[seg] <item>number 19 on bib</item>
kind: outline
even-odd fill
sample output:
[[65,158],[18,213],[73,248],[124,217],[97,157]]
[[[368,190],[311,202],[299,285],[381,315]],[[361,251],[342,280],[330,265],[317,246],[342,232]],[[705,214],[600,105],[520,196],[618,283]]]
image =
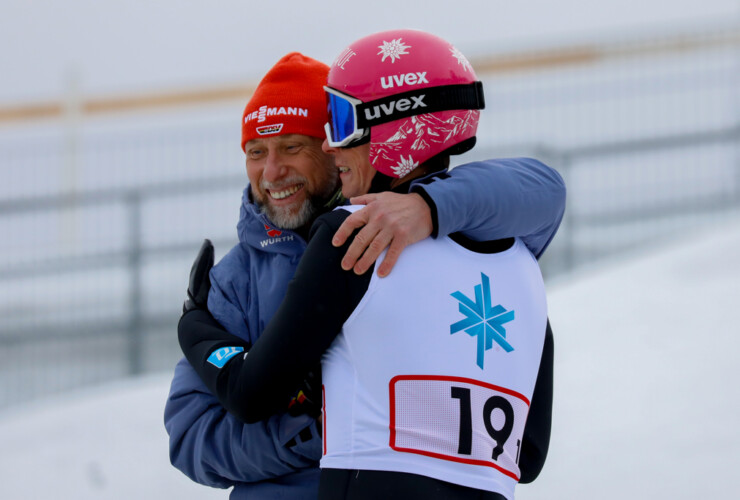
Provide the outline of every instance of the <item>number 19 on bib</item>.
[[438,376],[404,375],[395,377],[390,381],[390,447],[396,451],[420,454],[439,459],[479,466],[493,467],[509,477],[519,480],[518,463],[524,427],[530,403],[526,397],[512,390],[468,378]]

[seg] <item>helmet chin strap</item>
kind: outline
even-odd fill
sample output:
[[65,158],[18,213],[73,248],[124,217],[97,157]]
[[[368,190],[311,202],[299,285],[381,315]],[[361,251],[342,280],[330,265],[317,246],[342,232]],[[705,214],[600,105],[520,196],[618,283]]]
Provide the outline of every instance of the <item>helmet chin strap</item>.
[[441,154],[452,155],[459,155],[464,153],[472,149],[475,145],[477,140],[476,136],[473,136],[459,143],[452,146],[441,153]]

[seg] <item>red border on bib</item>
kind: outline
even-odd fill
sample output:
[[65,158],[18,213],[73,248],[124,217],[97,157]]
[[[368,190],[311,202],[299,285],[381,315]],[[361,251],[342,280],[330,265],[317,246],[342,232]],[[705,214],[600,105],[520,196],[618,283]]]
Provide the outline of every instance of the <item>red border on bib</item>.
[[465,383],[479,386],[494,390],[521,399],[529,408],[530,404],[529,399],[517,392],[506,388],[480,381],[463,377],[449,376],[425,375],[399,375],[392,378],[389,383],[390,417],[390,435],[389,446],[394,450],[400,452],[412,453],[427,456],[434,458],[468,464],[491,467],[519,482],[519,477],[510,471],[494,463],[487,461],[472,459],[467,459],[455,456],[442,454],[424,450],[400,447],[395,445],[396,437],[395,385],[398,381],[405,380],[434,380]]

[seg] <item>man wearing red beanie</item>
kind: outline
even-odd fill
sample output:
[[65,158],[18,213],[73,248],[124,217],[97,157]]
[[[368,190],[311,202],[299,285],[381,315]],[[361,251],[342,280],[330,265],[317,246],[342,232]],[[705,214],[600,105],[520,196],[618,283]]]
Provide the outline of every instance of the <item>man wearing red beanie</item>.
[[[224,329],[243,340],[240,346],[226,346],[207,359],[215,371],[237,356],[244,356],[276,311],[306,246],[309,230],[315,217],[341,203],[337,167],[321,148],[328,117],[324,89],[329,67],[297,52],[282,57],[260,82],[242,115],[242,148],[245,152],[249,183],[243,193],[238,232],[240,242],[213,268],[213,247],[206,240],[193,266],[185,309],[207,309]],[[382,276],[387,275],[404,246],[428,237],[458,232],[467,237],[488,240],[520,236],[535,256],[541,255],[558,226],[564,211],[565,189],[558,173],[531,158],[486,161],[486,169],[471,165],[460,166],[431,183],[420,182],[411,194],[381,193],[362,210],[349,217],[337,233],[334,244],[341,245],[352,230],[363,227],[342,260],[342,267],[360,274],[368,269],[385,248],[391,245],[377,272]],[[204,384],[184,357],[177,365],[165,411],[165,425],[170,438],[170,462],[197,483],[222,488],[232,487],[231,499],[311,499],[317,497],[322,442],[316,420],[320,414],[315,395],[299,392],[292,402],[286,402],[286,410],[256,424],[245,424],[239,417],[227,412]],[[309,379],[309,387],[321,386]]]
[[327,120],[327,108],[324,95],[315,90],[323,88],[329,69],[327,65],[295,52],[286,55],[265,75],[245,108],[243,115],[241,145],[247,156],[247,171],[254,199],[271,222],[280,228],[295,229],[308,225],[336,191],[338,186],[338,173],[331,159],[320,150],[324,135],[324,125]]
[[[243,150],[246,142],[256,138],[290,134],[305,135],[321,139],[325,137],[324,127],[327,117],[327,107],[324,95],[315,93],[315,88],[322,88],[326,81],[329,70],[327,65],[294,51],[281,58],[271,70],[264,76],[244,110],[243,116],[241,145]],[[296,81],[296,76],[300,76],[300,80]]]

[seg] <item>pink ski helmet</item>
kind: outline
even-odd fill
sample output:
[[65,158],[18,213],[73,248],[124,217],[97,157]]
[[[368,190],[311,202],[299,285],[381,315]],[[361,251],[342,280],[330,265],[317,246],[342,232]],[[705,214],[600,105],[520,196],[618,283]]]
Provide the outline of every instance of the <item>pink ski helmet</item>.
[[330,147],[353,147],[370,141],[370,162],[376,170],[391,177],[402,177],[438,153],[460,154],[473,147],[480,113],[484,106],[482,86],[465,56],[446,40],[422,31],[404,29],[376,33],[357,40],[344,50],[331,65],[326,88],[330,121],[324,126]]

